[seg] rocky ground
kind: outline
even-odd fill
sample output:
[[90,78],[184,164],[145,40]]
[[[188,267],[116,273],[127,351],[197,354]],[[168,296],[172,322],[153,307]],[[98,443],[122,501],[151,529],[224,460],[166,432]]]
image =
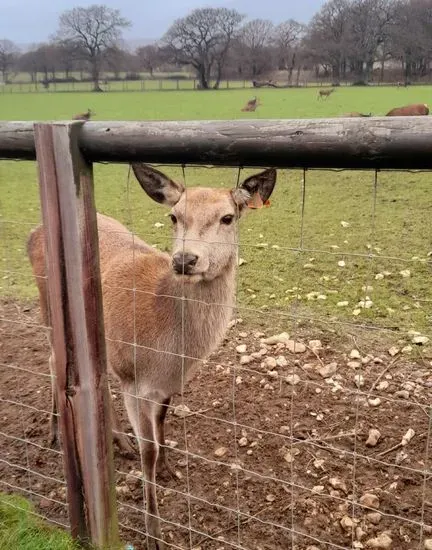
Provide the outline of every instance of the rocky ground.
[[[432,477],[430,455],[432,370],[429,343],[424,336],[410,333],[399,340],[365,331],[339,333],[308,326],[293,331],[267,314],[266,319],[233,323],[222,347],[198,372],[182,399],[177,397],[167,419],[168,458],[177,475],[174,479],[160,479],[159,498],[164,536],[170,547],[209,550],[239,548],[251,550],[290,549],[302,550],[368,548],[403,550],[432,549]],[[1,304],[0,325],[0,488],[5,491],[19,491],[32,498],[39,513],[53,521],[67,523],[61,455],[47,447],[47,415],[50,405],[50,380],[47,374],[47,343],[35,306],[10,301]],[[127,459],[115,454],[119,511],[123,538],[137,549],[145,548],[139,459]],[[122,417],[125,431],[130,432],[118,390],[114,401]]]

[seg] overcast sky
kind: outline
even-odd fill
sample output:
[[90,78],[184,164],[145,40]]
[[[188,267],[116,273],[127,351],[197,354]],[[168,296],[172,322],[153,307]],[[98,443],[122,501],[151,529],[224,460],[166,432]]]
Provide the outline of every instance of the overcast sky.
[[46,41],[56,28],[59,15],[62,11],[78,6],[86,6],[96,3],[102,3],[121,10],[121,14],[133,22],[132,27],[124,33],[125,38],[134,40],[147,39],[157,39],[165,32],[174,19],[185,15],[194,8],[209,6],[224,6],[236,9],[252,18],[267,18],[277,23],[290,18],[307,22],[310,18],[324,2],[324,0],[217,0],[212,1],[186,0],[107,0],[98,2],[98,0],[0,0],[1,9],[0,16],[0,39],[9,39],[19,44],[30,44]]

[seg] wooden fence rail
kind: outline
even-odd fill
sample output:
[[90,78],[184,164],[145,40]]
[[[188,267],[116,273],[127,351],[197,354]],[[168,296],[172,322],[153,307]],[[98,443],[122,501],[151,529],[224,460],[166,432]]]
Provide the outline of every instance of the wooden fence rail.
[[[233,166],[271,166],[280,167],[378,169],[432,169],[431,145],[432,141],[432,117],[379,117],[362,119],[266,120],[154,122],[86,122],[76,137],[79,150],[89,162],[122,162],[141,161],[165,164],[195,164]],[[30,122],[0,122],[0,158],[35,159],[34,123]]]

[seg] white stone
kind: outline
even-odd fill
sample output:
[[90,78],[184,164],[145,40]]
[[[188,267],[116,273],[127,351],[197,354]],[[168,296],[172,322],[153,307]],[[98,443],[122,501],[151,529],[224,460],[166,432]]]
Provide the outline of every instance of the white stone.
[[301,381],[300,377],[296,374],[291,374],[286,377],[286,382],[291,385],[296,385]]
[[225,447],[219,447],[214,451],[214,455],[220,458],[227,454],[228,449]]

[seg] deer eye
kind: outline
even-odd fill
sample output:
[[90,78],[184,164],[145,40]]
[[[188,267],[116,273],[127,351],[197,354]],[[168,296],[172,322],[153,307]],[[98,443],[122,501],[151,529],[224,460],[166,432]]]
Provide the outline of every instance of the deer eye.
[[230,225],[233,221],[234,220],[234,216],[232,215],[227,215],[221,218],[221,224],[228,225]]
[[177,223],[177,219],[175,215],[174,214],[170,214],[169,216],[173,224],[176,224]]

